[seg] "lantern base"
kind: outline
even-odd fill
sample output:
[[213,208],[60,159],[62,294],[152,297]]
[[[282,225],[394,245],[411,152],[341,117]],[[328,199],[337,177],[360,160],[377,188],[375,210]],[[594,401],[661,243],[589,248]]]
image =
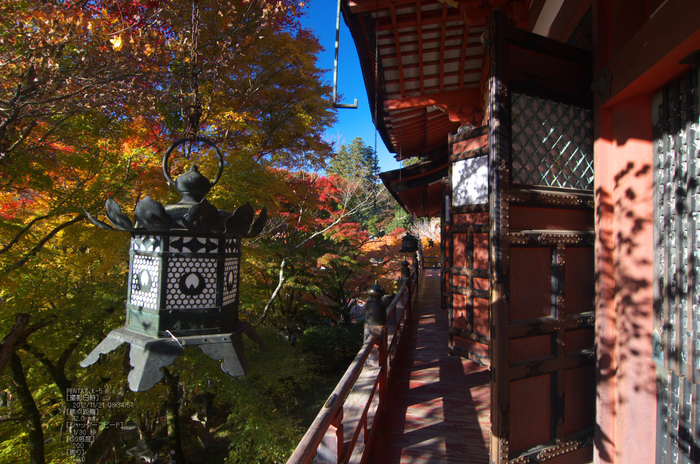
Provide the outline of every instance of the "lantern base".
[[201,350],[211,358],[217,361],[221,361],[221,369],[232,377],[237,377],[245,375],[247,371],[247,364],[242,337],[243,332],[266,350],[265,344],[249,323],[239,323],[232,332],[220,334],[214,334],[165,338],[159,338],[142,334],[124,327],[114,330],[80,363],[80,367],[87,367],[98,361],[101,354],[108,354],[125,342],[131,344],[130,355],[130,363],[133,368],[128,376],[129,388],[133,391],[147,391],[163,379],[164,375],[161,368],[169,366],[182,354],[185,346],[192,345],[199,346]]

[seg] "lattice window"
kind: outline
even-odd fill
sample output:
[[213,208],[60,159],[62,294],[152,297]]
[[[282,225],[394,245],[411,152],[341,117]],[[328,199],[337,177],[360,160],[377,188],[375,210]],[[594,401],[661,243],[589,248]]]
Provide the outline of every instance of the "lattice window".
[[579,107],[523,94],[513,93],[511,98],[512,122],[512,179],[513,183],[583,189],[592,189],[594,180],[593,159],[592,117],[590,111]]
[[696,400],[700,394],[700,294],[697,290],[700,286],[700,116],[700,77],[695,69],[671,84],[652,98],[652,115],[654,126],[654,210],[655,322],[652,359],[657,363],[657,464],[668,464],[698,462],[698,432],[700,428],[700,403]]

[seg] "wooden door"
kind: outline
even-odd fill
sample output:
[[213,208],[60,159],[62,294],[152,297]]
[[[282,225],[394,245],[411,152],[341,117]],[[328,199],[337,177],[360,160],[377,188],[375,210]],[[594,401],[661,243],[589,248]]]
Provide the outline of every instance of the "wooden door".
[[595,412],[594,329],[594,273],[593,152],[590,80],[590,55],[573,47],[510,27],[504,14],[497,12],[491,16],[488,42],[490,58],[489,95],[489,175],[490,309],[492,316],[491,366],[492,370],[492,425],[491,458],[494,463],[546,462],[560,464],[591,463]]
[[461,355],[484,365],[489,365],[490,325],[489,302],[489,249],[488,245],[489,229],[488,194],[488,127],[484,126],[450,136],[449,142],[450,188],[448,239],[450,262],[445,268],[449,293],[449,346],[453,353]]

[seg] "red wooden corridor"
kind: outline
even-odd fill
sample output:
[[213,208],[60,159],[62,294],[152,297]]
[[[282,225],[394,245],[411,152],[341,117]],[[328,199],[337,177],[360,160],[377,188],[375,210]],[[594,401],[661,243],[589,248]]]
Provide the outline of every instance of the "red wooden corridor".
[[448,315],[446,310],[440,309],[439,269],[424,269],[406,335],[399,346],[399,352],[388,389],[389,395],[386,408],[382,413],[368,462],[385,464],[412,463],[450,464],[456,463],[485,464],[489,463],[490,394],[489,371],[476,363],[458,356],[450,356],[448,349]]

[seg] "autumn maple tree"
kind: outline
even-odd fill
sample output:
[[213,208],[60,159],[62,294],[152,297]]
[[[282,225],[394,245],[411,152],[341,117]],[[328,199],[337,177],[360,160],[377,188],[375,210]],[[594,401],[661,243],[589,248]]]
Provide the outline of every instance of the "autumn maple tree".
[[[65,232],[84,220],[83,208],[94,213],[108,196],[131,206],[146,194],[167,199],[168,193],[158,174],[161,151],[183,130],[183,110],[192,97],[193,73],[197,74],[197,94],[202,106],[201,133],[215,139],[226,156],[229,172],[216,195],[226,204],[247,202],[249,194],[259,194],[261,204],[270,198],[264,181],[275,182],[268,167],[320,166],[331,147],[321,139],[322,129],[334,120],[313,54],[320,48],[314,37],[295,23],[299,12],[293,0],[259,1],[234,0],[214,2],[110,1],[80,2],[7,0],[0,5],[0,228],[3,238],[0,248],[0,275],[5,289],[22,287],[19,270],[41,265],[41,252],[92,249],[92,256],[110,254],[109,247],[82,242],[86,234]],[[46,296],[37,297],[38,280],[34,277],[31,292],[3,292],[2,299],[19,311],[32,313],[32,308],[20,302],[30,300],[35,307],[47,306]],[[197,7],[196,41],[192,16],[195,3]],[[60,238],[73,239],[68,245],[55,248]]]
[[[274,169],[322,166],[332,147],[321,138],[324,128],[333,121],[328,88],[322,81],[315,56],[320,47],[313,35],[298,26],[299,5],[291,0],[162,1],[158,0],[76,1],[3,0],[0,4],[0,333],[10,333],[18,314],[27,315],[38,331],[18,344],[7,344],[13,372],[5,372],[23,402],[33,445],[28,460],[44,463],[41,417],[37,417],[31,404],[55,393],[64,400],[66,388],[76,384],[95,385],[109,380],[77,369],[77,361],[123,318],[128,235],[108,234],[85,221],[84,209],[98,216],[109,197],[130,209],[147,194],[165,203],[177,201],[160,175],[162,151],[184,131],[186,107],[196,100],[201,106],[200,133],[214,140],[225,155],[227,172],[211,200],[227,210],[250,200],[259,208],[275,199],[273,191],[284,183]],[[176,170],[193,161],[180,159]],[[62,428],[54,422],[42,427]]]
[[[164,400],[214,385],[227,385],[221,396],[241,409],[228,418],[238,436],[258,438],[261,422],[280,421],[296,402],[295,392],[310,393],[314,382],[301,356],[276,338],[277,331],[295,332],[324,318],[340,320],[376,277],[392,280],[397,234],[380,238],[388,194],[376,184],[376,153],[358,140],[334,153],[321,134],[335,119],[329,88],[315,62],[320,45],[312,34],[298,25],[302,5],[293,0],[3,0],[0,4],[0,334],[10,334],[0,346],[0,362],[7,362],[0,384],[11,387],[19,406],[4,427],[14,427],[0,453],[0,460],[37,463],[66,460],[66,442],[52,439],[66,432],[72,405],[65,392],[72,387],[109,388],[116,398],[132,400],[135,408],[103,412],[102,420],[129,417],[138,425],[141,438],[150,439]],[[272,339],[291,361],[279,361],[276,354],[253,353],[264,365],[243,382],[227,383],[216,365],[202,367],[195,356],[177,360],[183,370],[167,372],[168,382],[135,396],[124,389],[129,351],[124,347],[92,368],[83,370],[76,365],[108,332],[123,323],[129,235],[104,232],[86,221],[86,211],[101,218],[107,197],[121,204],[128,215],[146,194],[165,204],[179,201],[163,180],[161,162],[164,150],[193,123],[186,113],[192,104],[200,105],[199,134],[213,140],[224,154],[225,174],[207,198],[219,208],[230,211],[249,200],[257,211],[267,206],[271,221],[258,239],[243,242],[241,318],[274,328]],[[280,462],[298,430],[295,425],[276,424],[284,439],[264,453],[252,438],[232,447],[232,462],[251,462],[251,456],[269,456],[270,462]],[[172,158],[173,177],[196,162],[211,180],[218,168],[209,153],[184,150]],[[102,456],[119,446],[119,435],[104,434],[89,456]],[[289,403],[279,411],[264,408],[271,398]],[[177,420],[177,405],[169,400],[170,426]],[[315,174],[331,159],[328,175]],[[168,426],[169,439],[179,432]],[[175,459],[182,461],[181,447]],[[24,441],[28,429],[30,446]]]
[[277,193],[270,222],[263,236],[250,248],[253,279],[251,287],[257,288],[259,292],[252,292],[258,300],[267,301],[258,317],[260,323],[271,317],[281,328],[314,317],[305,312],[304,308],[311,308],[311,313],[317,313],[318,303],[310,300],[309,296],[319,292],[316,275],[324,260],[331,254],[341,252],[338,247],[342,243],[352,243],[358,249],[361,241],[366,240],[366,232],[349,219],[351,215],[371,204],[373,195],[359,184],[349,182],[337,176],[324,176],[302,172],[285,172],[286,188]]

